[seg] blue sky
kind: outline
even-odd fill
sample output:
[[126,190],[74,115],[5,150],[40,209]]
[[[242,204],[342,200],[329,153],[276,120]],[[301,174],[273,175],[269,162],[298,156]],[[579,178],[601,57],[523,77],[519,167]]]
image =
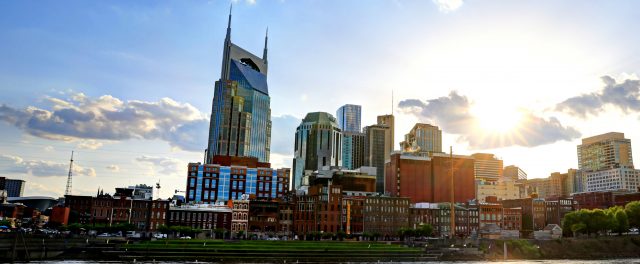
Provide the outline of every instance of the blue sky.
[[[416,121],[438,124],[445,132],[443,146],[453,145],[457,153],[491,152],[526,170],[532,178],[577,167],[576,146],[582,137],[612,131],[624,132],[637,150],[640,135],[637,75],[640,71],[640,36],[634,32],[640,17],[639,3],[632,1],[265,1],[234,1],[231,41],[259,55],[262,51],[265,28],[269,27],[269,83],[274,124],[272,164],[290,167],[295,126],[308,111],[334,112],[341,105],[349,103],[363,105],[363,125],[375,122],[375,116],[391,112],[391,89],[395,92],[396,145]],[[99,186],[110,192],[119,185],[162,182],[162,197],[183,188],[187,161],[201,161],[206,138],[214,82],[218,79],[229,1],[6,1],[0,2],[0,161],[0,175],[28,180],[26,194],[62,195],[70,150],[76,150],[78,170],[74,179],[74,194],[92,194]],[[607,87],[601,76],[611,76],[614,81]],[[514,126],[494,120],[514,120]],[[586,106],[597,110],[586,113],[580,111]],[[42,121],[52,117],[63,124]],[[34,109],[49,111],[49,118]],[[442,2],[458,8],[446,10]]]

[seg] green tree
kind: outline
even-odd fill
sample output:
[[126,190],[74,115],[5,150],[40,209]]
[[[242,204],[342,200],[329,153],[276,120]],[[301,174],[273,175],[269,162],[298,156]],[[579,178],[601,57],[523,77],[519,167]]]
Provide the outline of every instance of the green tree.
[[578,211],[574,211],[566,214],[562,220],[561,226],[563,230],[563,235],[566,236],[571,236],[571,235],[575,237],[578,231],[573,229],[573,226],[577,225],[579,223],[578,218]]
[[336,235],[339,241],[343,241],[346,236],[346,233],[343,231],[341,230],[337,232]]
[[12,226],[11,221],[7,220],[0,220],[0,226],[5,226],[9,228],[13,227]]
[[630,227],[636,228],[640,228],[640,201],[634,201],[627,204],[626,204],[625,208],[625,212],[628,218],[628,222]]
[[616,229],[612,230],[618,233],[620,235],[629,231],[629,222],[628,217],[625,211],[626,210],[618,210],[614,215],[616,223]]
[[215,238],[218,239],[224,239],[225,229],[221,228],[217,228],[215,229],[214,230]]
[[418,236],[422,237],[423,236],[427,237],[431,235],[433,231],[433,227],[429,224],[422,224],[418,226],[415,231],[415,235]]
[[600,232],[609,230],[611,226],[610,218],[604,210],[600,209],[595,209],[590,211],[588,216],[587,227],[590,233],[595,233],[597,238],[599,236]]
[[68,230],[75,234],[79,234],[81,230],[82,226],[81,224],[77,223],[71,223],[73,224],[69,224],[67,227]]

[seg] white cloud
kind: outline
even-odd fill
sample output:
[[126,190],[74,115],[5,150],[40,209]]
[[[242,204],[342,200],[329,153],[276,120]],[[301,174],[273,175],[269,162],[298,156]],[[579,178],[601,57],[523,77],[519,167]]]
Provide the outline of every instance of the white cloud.
[[[30,175],[40,177],[60,177],[69,175],[68,174],[69,163],[59,163],[50,161],[38,160],[24,160],[23,158],[16,156],[2,154],[0,157],[0,171],[8,173],[14,173]],[[96,176],[96,172],[94,168],[87,167],[87,168],[74,164],[73,171],[74,175],[80,175],[94,177]]]
[[603,76],[602,79],[604,86],[600,91],[588,94],[584,94],[567,99],[556,106],[556,110],[569,113],[569,114],[583,118],[585,118],[589,115],[595,116],[603,112],[607,106],[620,110],[626,114],[633,112],[640,112],[640,82],[636,76],[629,76],[622,82],[617,82],[612,76]]
[[187,163],[177,159],[164,157],[147,156],[137,157],[136,160],[138,162],[150,164],[154,169],[163,174],[176,174],[180,171],[179,169],[182,165],[186,170]]
[[81,140],[77,147],[81,149],[86,149],[95,150],[103,146],[103,143],[100,142],[95,140]]
[[459,142],[467,142],[472,149],[488,149],[515,146],[533,147],[553,143],[557,141],[569,141],[582,136],[575,128],[562,125],[556,117],[541,117],[528,110],[521,110],[519,123],[509,131],[488,131],[483,128],[478,116],[472,112],[473,103],[466,96],[460,95],[455,91],[446,96],[428,100],[408,99],[399,102],[400,111],[413,115],[419,118],[421,122],[433,122],[430,124],[439,126],[444,133],[457,134]]
[[52,105],[49,109],[42,109],[31,106],[24,109],[18,109],[2,104],[0,108],[0,120],[15,126],[34,136],[48,139],[65,141],[86,140],[77,145],[82,148],[95,149],[102,145],[98,140],[157,139],[167,141],[170,145],[184,150],[201,152],[205,147],[209,122],[207,116],[188,103],[181,103],[168,98],[163,98],[156,102],[132,100],[125,102],[110,95],[104,95],[98,98],[90,98],[81,93],[76,93],[68,100],[58,98],[48,97],[47,101]]
[[434,4],[438,6],[439,11],[443,13],[447,13],[452,12],[456,10],[462,6],[464,2],[463,0],[432,0]]
[[120,167],[117,165],[110,165],[106,167],[107,169],[112,171],[113,172],[118,172],[120,171]]

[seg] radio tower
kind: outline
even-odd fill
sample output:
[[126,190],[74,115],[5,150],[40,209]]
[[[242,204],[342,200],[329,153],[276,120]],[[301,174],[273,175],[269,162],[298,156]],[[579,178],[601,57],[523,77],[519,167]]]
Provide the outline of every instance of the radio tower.
[[72,151],[70,162],[70,164],[67,181],[65,192],[65,196],[67,195],[71,195],[72,189],[72,178],[73,160],[73,154],[74,152]]

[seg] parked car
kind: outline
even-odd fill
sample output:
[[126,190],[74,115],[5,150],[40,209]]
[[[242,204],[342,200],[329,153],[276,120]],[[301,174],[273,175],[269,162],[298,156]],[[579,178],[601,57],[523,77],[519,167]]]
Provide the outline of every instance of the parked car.
[[102,233],[98,235],[96,236],[98,237],[111,237],[111,234],[107,233]]
[[167,238],[167,234],[163,234],[159,233],[157,235],[156,233],[153,237],[157,239],[160,239]]
[[187,239],[188,240],[192,238],[189,236],[183,236],[179,238],[182,239]]

